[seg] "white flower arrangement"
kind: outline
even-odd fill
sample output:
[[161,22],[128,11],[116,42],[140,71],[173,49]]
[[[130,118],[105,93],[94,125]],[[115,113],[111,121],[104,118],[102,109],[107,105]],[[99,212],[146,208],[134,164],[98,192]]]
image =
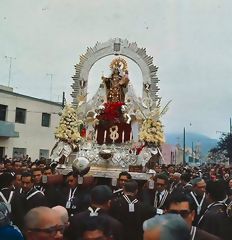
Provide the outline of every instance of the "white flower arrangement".
[[140,139],[141,140],[149,143],[153,143],[156,145],[154,146],[159,146],[163,143],[165,142],[163,129],[163,125],[161,124],[160,120],[156,120],[151,118],[146,118],[148,119],[145,119],[142,125],[142,127],[139,135]]
[[145,116],[144,114],[145,119],[143,122],[139,135],[140,140],[141,140],[148,143],[152,143],[157,147],[158,147],[163,143],[165,142],[164,132],[163,130],[163,126],[160,120],[161,116],[162,116],[167,112],[169,104],[172,102],[170,101],[168,102],[165,107],[161,110],[160,109],[160,101],[159,101],[157,106],[152,110],[150,108],[150,112]]
[[70,105],[66,105],[64,109],[63,110],[59,124],[59,125],[56,129],[55,134],[55,138],[66,142],[74,143],[74,144],[80,141],[81,139],[81,137],[79,131],[80,124],[83,122],[79,120],[78,121],[75,109]]

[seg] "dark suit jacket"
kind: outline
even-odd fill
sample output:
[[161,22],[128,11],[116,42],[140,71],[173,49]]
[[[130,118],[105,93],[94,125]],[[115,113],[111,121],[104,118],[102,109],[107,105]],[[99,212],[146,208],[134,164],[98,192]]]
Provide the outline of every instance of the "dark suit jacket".
[[[68,229],[67,230],[67,234],[66,234],[69,240],[76,240],[81,237],[81,233],[80,229],[82,228],[82,222],[90,216],[90,211],[88,210],[83,211],[83,212],[76,214],[70,218],[70,225]],[[122,240],[122,224],[117,220],[112,217],[105,211],[101,209],[98,211],[98,215],[106,219],[107,222],[109,222],[112,232],[114,238],[112,239],[117,240]]]
[[[156,209],[139,201],[138,202],[134,204],[134,212],[129,212],[129,207],[128,203],[122,195],[121,197],[112,202],[111,211],[110,211],[112,216],[117,219],[122,223],[124,228],[123,239],[126,240],[130,239],[133,240],[142,240],[143,238],[143,222],[148,219],[156,215]],[[128,197],[132,203],[135,198],[136,197],[129,196]]]
[[35,195],[28,199],[27,199],[30,195],[31,194],[37,191],[37,189],[32,189],[32,190],[25,194],[26,202],[26,207],[25,205],[26,212],[27,212],[34,208],[41,206],[47,206],[48,204],[46,198],[43,193],[39,192],[35,194]]
[[38,191],[37,190],[33,188],[27,193],[22,193],[18,190],[16,190],[11,204],[12,210],[12,217],[14,224],[18,226],[21,230],[23,228],[24,216],[25,216],[27,212],[36,207],[42,206],[46,206],[48,205],[45,197],[42,193],[39,192],[33,196],[31,198],[27,199],[28,196],[36,191]]
[[[154,206],[155,199],[156,197],[157,191],[148,189],[149,188],[145,188],[144,190],[143,188],[143,202],[149,205],[150,206],[155,207],[157,206]],[[166,209],[167,200],[169,195],[169,193],[166,197],[166,199],[162,205],[162,206],[158,208],[162,209]]]
[[[196,228],[196,232],[195,236],[193,240],[222,240],[222,239],[218,237],[203,230],[198,228]],[[192,234],[190,238],[192,240]]]
[[[202,205],[201,210],[199,215],[197,215],[197,203],[196,205],[195,201],[190,193],[189,192],[189,196],[193,199],[194,208],[196,215],[195,213],[195,218],[192,224],[192,225],[197,226],[197,224],[201,217],[203,215],[207,208],[208,204],[207,199],[206,201],[206,197],[204,200]],[[199,195],[194,194],[196,198],[199,203],[201,202],[202,196],[197,196]]]
[[51,207],[57,206],[59,205],[63,205],[63,193],[60,186],[54,185],[46,185],[44,188],[44,194],[48,203],[48,206]]
[[[77,213],[79,213],[87,209],[90,204],[90,193],[88,189],[82,189],[78,187],[74,194],[74,197],[71,202],[71,207],[68,209],[67,210],[69,214],[69,216],[71,216]],[[67,203],[69,197],[69,193],[70,189],[68,188],[64,188],[63,191],[63,195],[62,206],[66,207],[66,203]]]
[[226,211],[226,206],[222,204],[218,205],[213,205],[207,209],[202,219],[199,224],[199,228],[200,228],[223,239],[224,240],[231,240],[232,232],[232,220],[227,216]]

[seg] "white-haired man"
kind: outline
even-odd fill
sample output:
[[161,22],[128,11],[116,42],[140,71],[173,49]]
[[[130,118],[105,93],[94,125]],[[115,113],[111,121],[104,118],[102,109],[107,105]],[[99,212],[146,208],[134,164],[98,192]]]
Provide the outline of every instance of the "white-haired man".
[[59,240],[63,240],[63,234],[65,227],[60,217],[57,217],[57,212],[54,210],[50,208],[46,207],[39,207],[32,209],[26,214],[25,219],[25,233],[27,240],[52,240],[56,239]]

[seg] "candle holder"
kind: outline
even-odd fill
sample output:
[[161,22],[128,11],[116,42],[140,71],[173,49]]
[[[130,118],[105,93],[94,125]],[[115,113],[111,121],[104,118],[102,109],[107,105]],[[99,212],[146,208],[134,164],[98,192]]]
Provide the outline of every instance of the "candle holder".
[[99,155],[102,159],[107,160],[111,159],[113,157],[113,153],[112,150],[107,148],[106,144],[103,144],[99,152]]
[[105,160],[108,160],[112,158],[113,156],[113,152],[109,149],[105,149],[107,150],[102,150],[99,152],[99,156]]

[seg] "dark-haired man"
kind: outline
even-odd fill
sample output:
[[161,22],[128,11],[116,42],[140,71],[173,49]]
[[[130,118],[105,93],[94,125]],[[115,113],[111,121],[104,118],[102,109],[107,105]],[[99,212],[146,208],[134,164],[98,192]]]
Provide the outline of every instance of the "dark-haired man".
[[109,215],[108,212],[110,208],[111,200],[113,195],[111,189],[106,185],[98,185],[91,190],[91,203],[88,209],[80,213],[76,214],[72,217],[70,219],[70,225],[67,231],[67,234],[70,240],[75,240],[79,238],[77,237],[80,237],[83,222],[90,217],[100,216],[106,220],[110,225],[113,234],[114,240],[122,240],[122,226],[120,222]]
[[228,240],[231,239],[232,233],[232,221],[227,215],[226,211],[227,207],[224,201],[226,197],[226,186],[224,181],[220,180],[216,181],[211,181],[207,183],[206,190],[210,203],[205,212],[201,218],[198,223],[198,226],[202,229],[216,235],[220,237],[224,240]]
[[83,222],[81,231],[80,235],[82,240],[91,240],[95,239],[104,240],[112,240],[112,230],[111,230],[109,222],[105,221],[107,220],[99,216],[95,216],[93,217],[89,217]]
[[191,229],[191,240],[217,240],[221,239],[211,234],[196,227],[192,226],[192,223],[194,219],[195,215],[194,204],[192,199],[187,195],[186,194],[179,191],[176,191],[169,195],[169,196],[167,200],[167,207],[166,212],[181,215],[187,223]]
[[8,208],[9,212],[11,212],[11,203],[14,195],[14,191],[13,184],[15,178],[15,174],[11,172],[5,172],[0,175],[0,181],[1,185],[0,190],[0,202],[4,202]]
[[67,175],[66,180],[67,186],[63,191],[64,198],[63,203],[63,205],[67,210],[69,214],[69,216],[71,216],[84,210],[89,206],[90,199],[88,191],[86,189],[82,189],[80,184],[78,184],[78,178],[74,172],[71,172]]
[[162,214],[165,207],[166,200],[168,196],[169,192],[168,191],[168,178],[166,174],[162,173],[160,173],[155,176],[154,180],[152,179],[154,182],[153,187],[155,189],[151,189],[148,187],[143,190],[143,202],[145,202],[147,204],[156,208],[158,214]]
[[112,200],[111,212],[112,216],[119,220],[123,224],[124,230],[124,235],[123,239],[125,240],[129,239],[138,240],[143,240],[143,232],[142,225],[144,221],[156,215],[156,208],[146,205],[138,200],[136,197],[138,190],[138,183],[134,180],[131,179],[126,181],[123,187],[123,195],[119,198],[113,201]]
[[206,183],[203,178],[198,177],[191,180],[192,187],[192,191],[190,193],[190,197],[193,199],[194,207],[196,213],[195,218],[193,222],[193,225],[196,226],[199,220],[205,211],[208,205],[208,204],[205,191],[206,191]]
[[151,201],[150,204],[156,208],[158,214],[162,212],[162,211],[165,207],[166,201],[167,198],[169,193],[168,190],[168,177],[164,174],[159,174],[155,176],[155,184],[156,190],[151,197],[150,200]]
[[113,198],[117,198],[122,196],[123,194],[123,187],[126,181],[133,178],[131,176],[127,171],[124,171],[120,173],[117,181],[117,185],[113,190]]
[[22,183],[22,187],[18,192],[17,190],[14,197],[12,200],[12,212],[14,221],[17,226],[22,227],[23,219],[23,218],[27,212],[36,207],[43,206],[47,206],[47,202],[45,197],[43,193],[40,191],[34,188],[34,183],[32,174],[29,172],[24,172],[21,177]]
[[16,191],[20,189],[22,187],[22,183],[21,179],[22,173],[21,172],[17,172],[16,174],[15,172],[15,179],[13,185],[14,183],[14,187]]
[[38,190],[42,192],[44,191],[44,188],[42,182],[42,172],[40,168],[36,168],[32,170],[33,179],[34,183],[34,187]]
[[0,174],[4,172],[5,169],[4,162],[0,161]]
[[43,175],[48,177],[53,175],[52,170],[52,169],[50,166],[46,166],[43,171]]
[[14,160],[12,164],[14,172],[16,172],[16,173],[20,171],[22,166],[22,162],[18,159]]
[[47,205],[45,197],[43,193],[35,188],[34,185],[34,179],[30,172],[24,172],[26,173],[22,173],[22,178],[21,176],[22,182],[22,194],[25,194],[27,208],[27,212],[28,211],[33,208],[40,206],[45,206]]

